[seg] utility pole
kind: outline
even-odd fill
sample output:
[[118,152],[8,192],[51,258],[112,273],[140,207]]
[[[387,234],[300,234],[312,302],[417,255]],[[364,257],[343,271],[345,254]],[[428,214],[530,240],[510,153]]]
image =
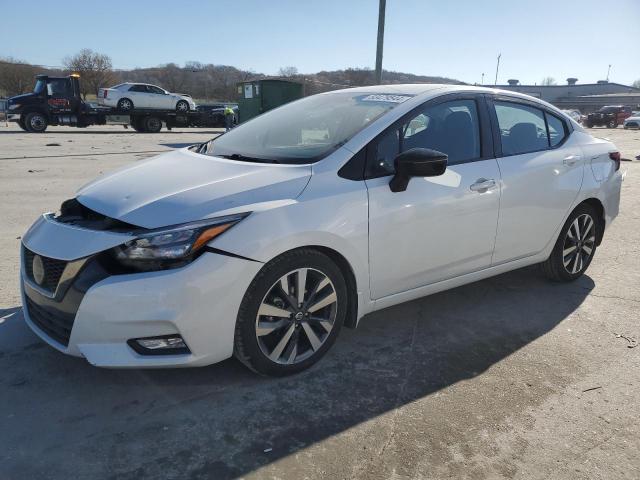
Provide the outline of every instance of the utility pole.
[[501,53],[500,53],[497,58],[496,74],[495,77],[494,86],[498,85],[497,84],[498,75],[499,67],[500,63]]
[[485,73],[482,73],[481,80],[481,84],[479,85],[483,86],[484,84],[484,79]]
[[378,22],[377,45],[376,57],[375,78],[376,84],[382,84],[382,64],[383,50],[384,30],[385,18],[386,0],[379,0],[379,15]]
[[610,64],[609,63],[608,68],[606,79],[607,83],[609,80],[610,70],[612,65]]

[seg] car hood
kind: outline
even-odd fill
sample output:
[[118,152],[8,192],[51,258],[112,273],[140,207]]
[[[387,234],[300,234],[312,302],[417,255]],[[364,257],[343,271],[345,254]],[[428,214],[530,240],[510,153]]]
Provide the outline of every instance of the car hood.
[[210,218],[224,214],[247,212],[293,200],[302,193],[311,175],[311,165],[290,165],[250,163],[197,154],[186,149],[182,149],[164,154],[99,178],[78,190],[77,200],[85,206],[103,215],[144,228],[156,228]]
[[33,93],[24,93],[26,94],[17,95],[9,98],[10,103],[19,103],[22,101],[27,101],[37,97],[37,95]]

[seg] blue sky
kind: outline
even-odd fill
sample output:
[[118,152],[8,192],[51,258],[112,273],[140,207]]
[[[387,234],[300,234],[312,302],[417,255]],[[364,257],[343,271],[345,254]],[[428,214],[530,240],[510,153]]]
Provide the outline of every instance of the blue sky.
[[[1,23],[0,34],[0,57],[9,56],[44,65],[60,65],[63,58],[85,47],[110,55],[116,68],[146,67],[169,62],[182,63],[193,60],[205,63],[226,64],[273,75],[281,66],[295,66],[303,73],[354,67],[374,67],[378,0],[226,0],[190,1],[111,0],[96,2],[69,0],[59,2],[0,0]],[[469,82],[480,82],[483,71],[487,82],[493,82],[497,54],[502,53],[499,83],[515,77],[523,83],[539,82],[547,75],[561,83],[572,75],[584,84],[605,78],[608,64],[612,64],[610,80],[627,84],[640,78],[640,0],[387,0],[387,18],[385,34],[384,68],[418,74],[447,76]]]

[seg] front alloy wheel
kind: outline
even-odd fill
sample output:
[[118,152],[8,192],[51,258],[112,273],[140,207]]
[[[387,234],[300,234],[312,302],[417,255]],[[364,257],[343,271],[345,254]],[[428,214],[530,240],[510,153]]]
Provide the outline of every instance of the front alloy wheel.
[[42,113],[36,112],[28,113],[25,120],[25,127],[28,132],[36,133],[40,133],[44,132],[47,128],[48,124],[47,119]]
[[308,368],[322,357],[334,342],[344,321],[347,309],[347,288],[342,272],[330,258],[316,250],[304,248],[285,253],[266,264],[256,276],[247,291],[240,307],[236,327],[234,352],[236,357],[251,369],[261,374],[279,376],[295,373]]
[[284,275],[272,286],[260,305],[256,319],[256,337],[262,353],[274,362],[282,364],[295,364],[301,362],[320,349],[331,333],[335,321],[337,306],[337,298],[334,285],[325,274],[317,270],[309,268],[301,268]]

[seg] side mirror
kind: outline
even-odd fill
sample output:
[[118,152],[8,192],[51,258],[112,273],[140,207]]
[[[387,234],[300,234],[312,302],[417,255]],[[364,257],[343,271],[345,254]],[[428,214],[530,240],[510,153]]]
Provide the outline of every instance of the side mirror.
[[398,155],[394,160],[396,173],[390,181],[389,186],[392,192],[396,192],[405,191],[411,177],[427,177],[440,176],[446,171],[448,156],[444,153],[435,150],[423,148],[414,148]]

